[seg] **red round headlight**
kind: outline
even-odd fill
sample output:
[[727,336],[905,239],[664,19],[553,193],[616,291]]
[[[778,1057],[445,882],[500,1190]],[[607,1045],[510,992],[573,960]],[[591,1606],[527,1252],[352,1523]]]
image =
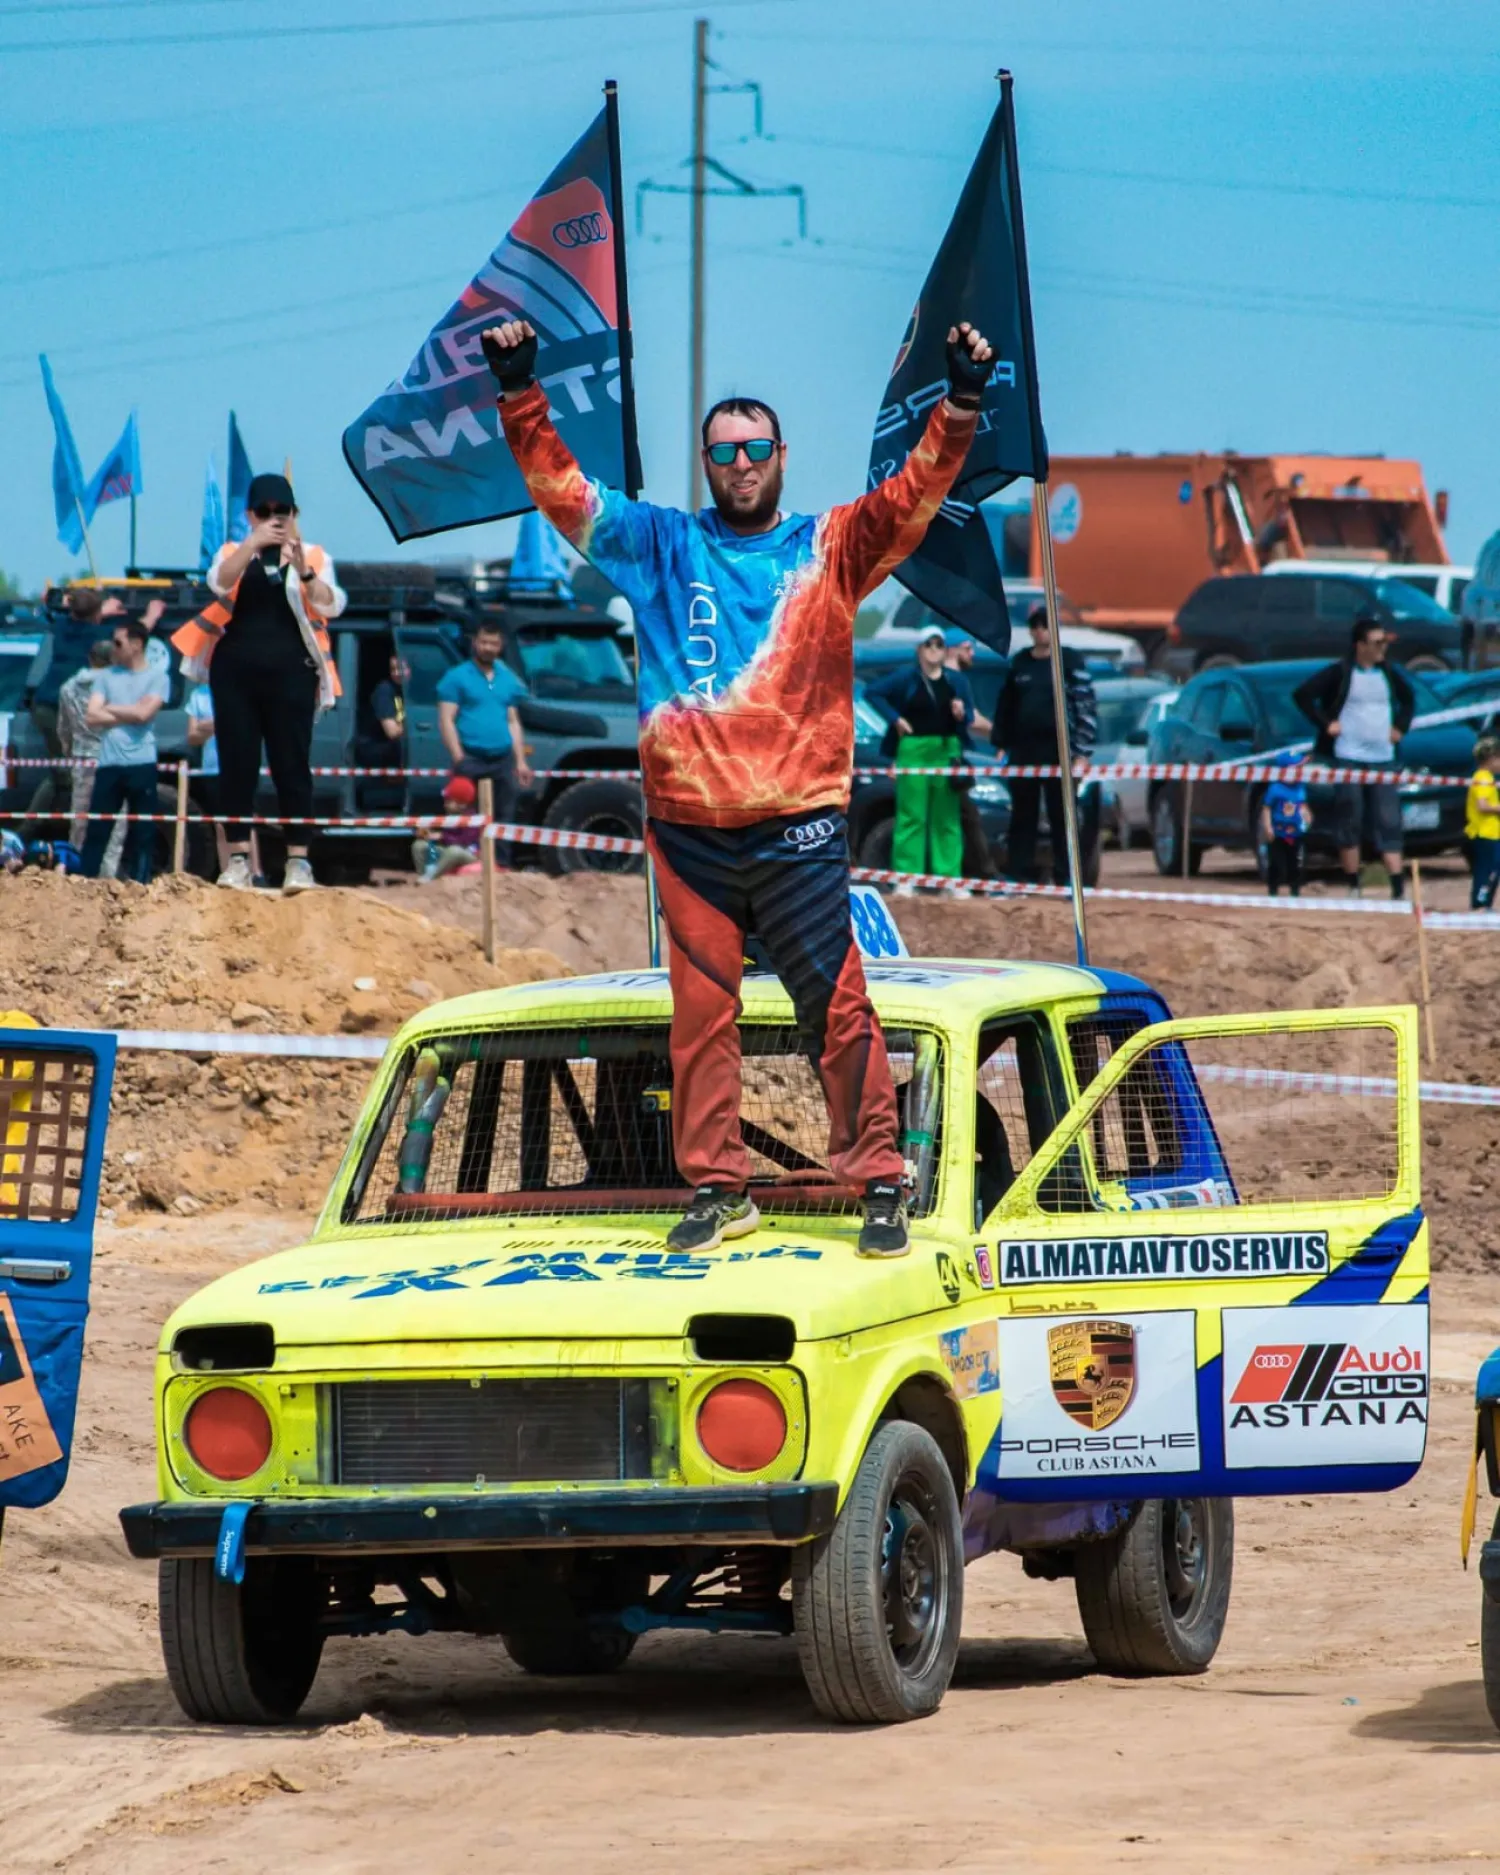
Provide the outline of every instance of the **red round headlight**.
[[273,1442],[272,1424],[263,1406],[253,1395],[239,1388],[217,1387],[200,1394],[189,1410],[184,1426],[185,1443],[194,1461],[211,1476],[226,1481],[238,1481],[260,1470],[270,1456]]
[[773,1391],[758,1381],[741,1378],[728,1380],[713,1388],[700,1404],[697,1419],[697,1435],[702,1448],[715,1464],[727,1470],[747,1473],[763,1469],[774,1461],[786,1443],[787,1423],[784,1408]]

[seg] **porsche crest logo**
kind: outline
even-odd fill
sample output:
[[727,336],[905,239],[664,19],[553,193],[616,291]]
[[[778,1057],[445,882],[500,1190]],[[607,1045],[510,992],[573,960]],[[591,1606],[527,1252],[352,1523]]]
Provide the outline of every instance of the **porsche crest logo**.
[[1075,1422],[1092,1431],[1102,1431],[1121,1417],[1133,1397],[1136,1381],[1135,1329],[1128,1323],[1100,1319],[1061,1323],[1048,1329],[1048,1350],[1051,1387],[1058,1404]]

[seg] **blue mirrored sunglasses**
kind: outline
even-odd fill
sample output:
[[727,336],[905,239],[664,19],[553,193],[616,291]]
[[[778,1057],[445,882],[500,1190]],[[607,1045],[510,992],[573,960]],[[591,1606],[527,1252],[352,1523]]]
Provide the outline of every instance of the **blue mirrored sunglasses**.
[[708,445],[706,452],[710,461],[716,466],[727,467],[734,463],[739,452],[743,450],[748,461],[753,464],[763,464],[770,459],[777,446],[774,440],[765,438],[756,438],[739,442],[722,442]]

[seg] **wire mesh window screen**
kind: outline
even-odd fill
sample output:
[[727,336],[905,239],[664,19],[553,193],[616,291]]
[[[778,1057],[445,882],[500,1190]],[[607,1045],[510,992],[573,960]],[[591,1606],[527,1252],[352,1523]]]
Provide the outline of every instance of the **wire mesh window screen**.
[[1029,1018],[987,1028],[980,1037],[980,1062],[976,1084],[975,1137],[975,1179],[976,1225],[987,1216],[1053,1129],[1061,1115],[1055,1051],[1048,1031],[1039,1021]]
[[[672,1141],[673,1086],[666,1025],[606,1025],[590,1028],[515,1030],[435,1038],[412,1055],[390,1099],[344,1214],[353,1221],[409,1220],[552,1209],[576,1212],[678,1207],[688,1194],[676,1169]],[[821,1085],[793,1026],[742,1024],[741,1127],[759,1203],[789,1210],[843,1208],[854,1198],[833,1180],[827,1159],[828,1119]],[[911,1036],[893,1035],[890,1060],[899,1085],[912,1074]]]
[[[1159,1044],[1146,1050],[1096,1110],[1087,1127],[1096,1178],[1102,1186],[1123,1186],[1135,1206],[1169,1208],[1245,1204],[1329,1203],[1389,1196],[1400,1179],[1395,1033],[1373,1024],[1351,1028],[1227,1034]],[[1055,1180],[1050,1209],[1090,1209],[1096,1199],[1077,1178]],[[1088,1039],[1090,1050],[1112,1049],[1111,1038],[1097,1032]]]
[[0,1049],[0,1218],[64,1223],[78,1214],[94,1071],[93,1059],[84,1053],[27,1049]]

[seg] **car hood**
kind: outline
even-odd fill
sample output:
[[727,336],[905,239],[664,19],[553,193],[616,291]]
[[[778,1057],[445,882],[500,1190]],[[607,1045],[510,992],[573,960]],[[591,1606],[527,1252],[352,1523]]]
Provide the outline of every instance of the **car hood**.
[[939,1233],[914,1234],[910,1255],[887,1261],[861,1259],[855,1254],[855,1218],[801,1220],[787,1228],[769,1226],[700,1256],[668,1252],[656,1218],[630,1223],[519,1220],[446,1232],[379,1229],[314,1241],[235,1270],[197,1292],[175,1312],[162,1332],[163,1351],[182,1327],[267,1321],[281,1346],[328,1347],[385,1342],[539,1339],[678,1339],[693,1316],[706,1313],[774,1314],[792,1319],[799,1340],[824,1339],[934,1311],[979,1290],[971,1243]]

